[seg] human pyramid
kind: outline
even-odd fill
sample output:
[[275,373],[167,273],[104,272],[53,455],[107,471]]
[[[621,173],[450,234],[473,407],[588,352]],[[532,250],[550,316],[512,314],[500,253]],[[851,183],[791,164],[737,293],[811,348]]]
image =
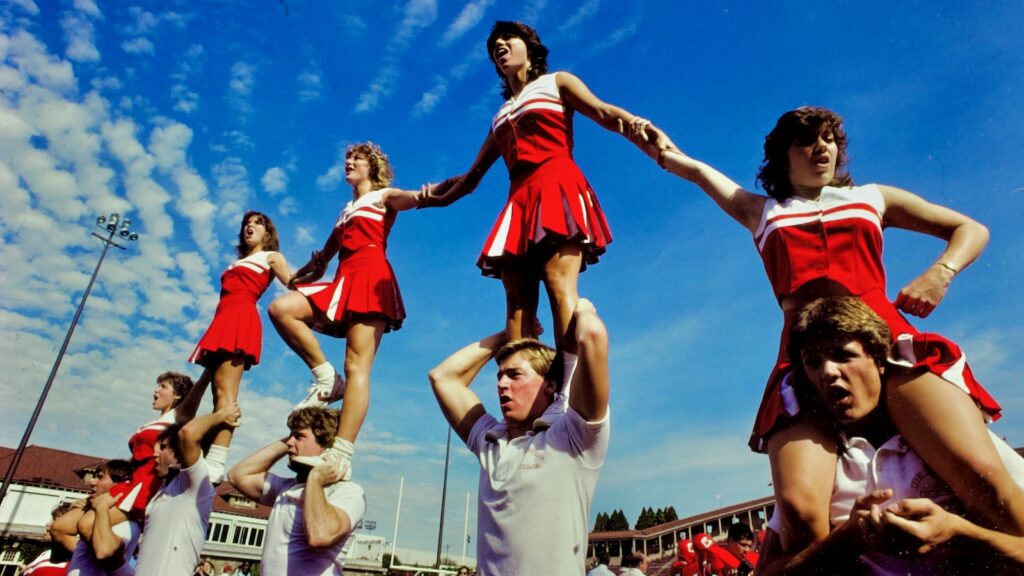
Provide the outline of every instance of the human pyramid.
[[[784,113],[767,137],[757,179],[767,195],[748,192],[716,169],[687,155],[653,123],[598,99],[578,77],[566,72],[547,72],[547,49],[535,30],[519,22],[496,22],[485,45],[502,83],[504,100],[469,171],[416,191],[390,188],[392,173],[386,154],[374,143],[353,144],[346,152],[345,178],[353,193],[322,248],[293,274],[279,249],[275,224],[263,213],[251,211],[241,219],[237,260],[222,273],[220,304],[189,361],[205,367],[199,381],[171,372],[159,376],[152,406],[162,414],[130,437],[131,462],[112,461],[100,470],[93,496],[62,514],[52,525],[54,559],[69,555],[68,574],[131,574],[130,559],[141,534],[136,574],[191,575],[205,541],[216,484],[228,479],[240,492],[272,508],[264,542],[261,574],[342,574],[346,542],[366,510],[364,491],[354,480],[357,438],[368,410],[372,366],[383,334],[400,328],[407,313],[385,250],[398,211],[447,206],[473,191],[500,156],[509,170],[510,194],[476,262],[485,276],[502,279],[507,305],[503,329],[457,350],[428,373],[438,404],[451,426],[481,463],[476,561],[480,575],[582,574],[586,563],[589,509],[610,440],[608,336],[595,305],[577,293],[578,274],[597,262],[613,238],[596,194],[572,158],[574,112],[628,138],[665,170],[697,185],[752,235],[785,319],[779,349],[751,435],[750,448],[769,455],[777,507],[756,574],[794,573],[854,566],[876,572],[924,564],[952,574],[955,561],[994,573],[1024,559],[1024,460],[988,431],[985,423],[999,417],[1000,407],[975,379],[958,345],[939,335],[917,332],[902,314],[927,317],[942,300],[952,280],[980,255],[989,237],[984,225],[892,185],[855,185],[846,168],[846,134],[841,117],[825,108],[804,107]],[[268,313],[281,339],[310,367],[313,383],[287,420],[290,433],[225,470],[229,445],[242,413],[236,399],[244,372],[259,363],[262,338],[257,302],[275,278],[292,289],[269,304]],[[890,302],[880,255],[886,226],[922,232],[946,241],[942,255]],[[488,414],[470,385],[492,357],[497,363],[500,418]],[[540,283],[549,297],[554,348],[541,343],[537,314]],[[315,333],[346,340],[342,370],[323,354]],[[296,477],[282,478],[268,470],[285,455]],[[195,416],[206,389],[212,382],[214,412]],[[320,281],[335,255],[339,263],[333,281]],[[341,411],[326,408],[341,399]]]

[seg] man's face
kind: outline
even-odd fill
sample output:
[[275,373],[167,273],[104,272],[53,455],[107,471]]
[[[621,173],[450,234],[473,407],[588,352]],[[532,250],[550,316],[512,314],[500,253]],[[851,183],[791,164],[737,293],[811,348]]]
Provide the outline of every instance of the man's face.
[[297,456],[319,456],[324,450],[317,442],[310,428],[304,428],[292,431],[286,443],[288,450],[288,454],[290,458]]
[[742,538],[738,540],[728,540],[726,547],[732,554],[738,558],[743,558],[745,554],[751,551],[753,547],[753,541],[749,538]]
[[93,490],[93,494],[102,494],[108,492],[115,482],[114,481],[106,470],[104,470],[92,478],[90,483]]
[[859,341],[851,340],[844,343],[825,343],[808,347],[800,352],[804,370],[810,382],[840,423],[845,424],[856,422],[869,415],[879,404],[881,393],[881,380],[882,370],[865,350]]
[[506,421],[520,423],[531,422],[541,415],[551,402],[554,391],[554,384],[545,381],[544,376],[537,373],[520,352],[516,352],[505,359],[499,366],[497,389],[501,411]]
[[178,466],[179,462],[170,442],[166,439],[162,439],[158,441],[155,457],[155,472],[158,477],[165,478],[171,469]]

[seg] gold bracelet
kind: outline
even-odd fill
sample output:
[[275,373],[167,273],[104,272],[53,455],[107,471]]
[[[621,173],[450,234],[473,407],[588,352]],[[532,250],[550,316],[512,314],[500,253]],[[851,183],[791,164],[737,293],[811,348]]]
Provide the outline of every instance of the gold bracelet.
[[950,271],[955,275],[959,273],[959,269],[953,265],[947,262],[937,262],[937,266],[938,265]]

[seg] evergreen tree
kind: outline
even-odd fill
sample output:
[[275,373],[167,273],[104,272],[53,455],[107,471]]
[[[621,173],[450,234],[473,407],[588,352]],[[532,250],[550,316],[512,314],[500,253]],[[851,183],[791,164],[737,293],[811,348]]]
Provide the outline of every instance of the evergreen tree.
[[675,521],[679,519],[676,511],[673,506],[668,506],[665,511],[665,522],[671,522]]
[[660,507],[655,514],[654,524],[655,526],[663,524],[666,522],[666,516],[665,511]]
[[629,523],[622,510],[616,508],[613,512],[608,523],[608,531],[616,531],[629,530]]
[[609,516],[605,513],[601,512],[597,514],[593,531],[596,532],[602,532],[608,530],[607,526],[609,521]]

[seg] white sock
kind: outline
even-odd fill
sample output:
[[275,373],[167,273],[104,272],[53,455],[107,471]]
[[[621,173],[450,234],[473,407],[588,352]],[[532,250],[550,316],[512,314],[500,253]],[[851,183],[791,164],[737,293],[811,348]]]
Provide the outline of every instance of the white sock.
[[230,449],[226,446],[215,445],[211,445],[205,457],[210,474],[211,479],[216,478],[223,478],[226,467],[226,460]]
[[335,437],[331,447],[328,449],[350,461],[354,457],[355,444],[340,437]]
[[336,373],[334,367],[329,362],[325,362],[311,369],[311,371],[318,385],[331,387],[333,385]]
[[566,401],[568,401],[572,380],[578,364],[578,355],[565,352],[563,352],[563,356],[564,370],[563,368],[564,379],[561,393],[564,397]]

